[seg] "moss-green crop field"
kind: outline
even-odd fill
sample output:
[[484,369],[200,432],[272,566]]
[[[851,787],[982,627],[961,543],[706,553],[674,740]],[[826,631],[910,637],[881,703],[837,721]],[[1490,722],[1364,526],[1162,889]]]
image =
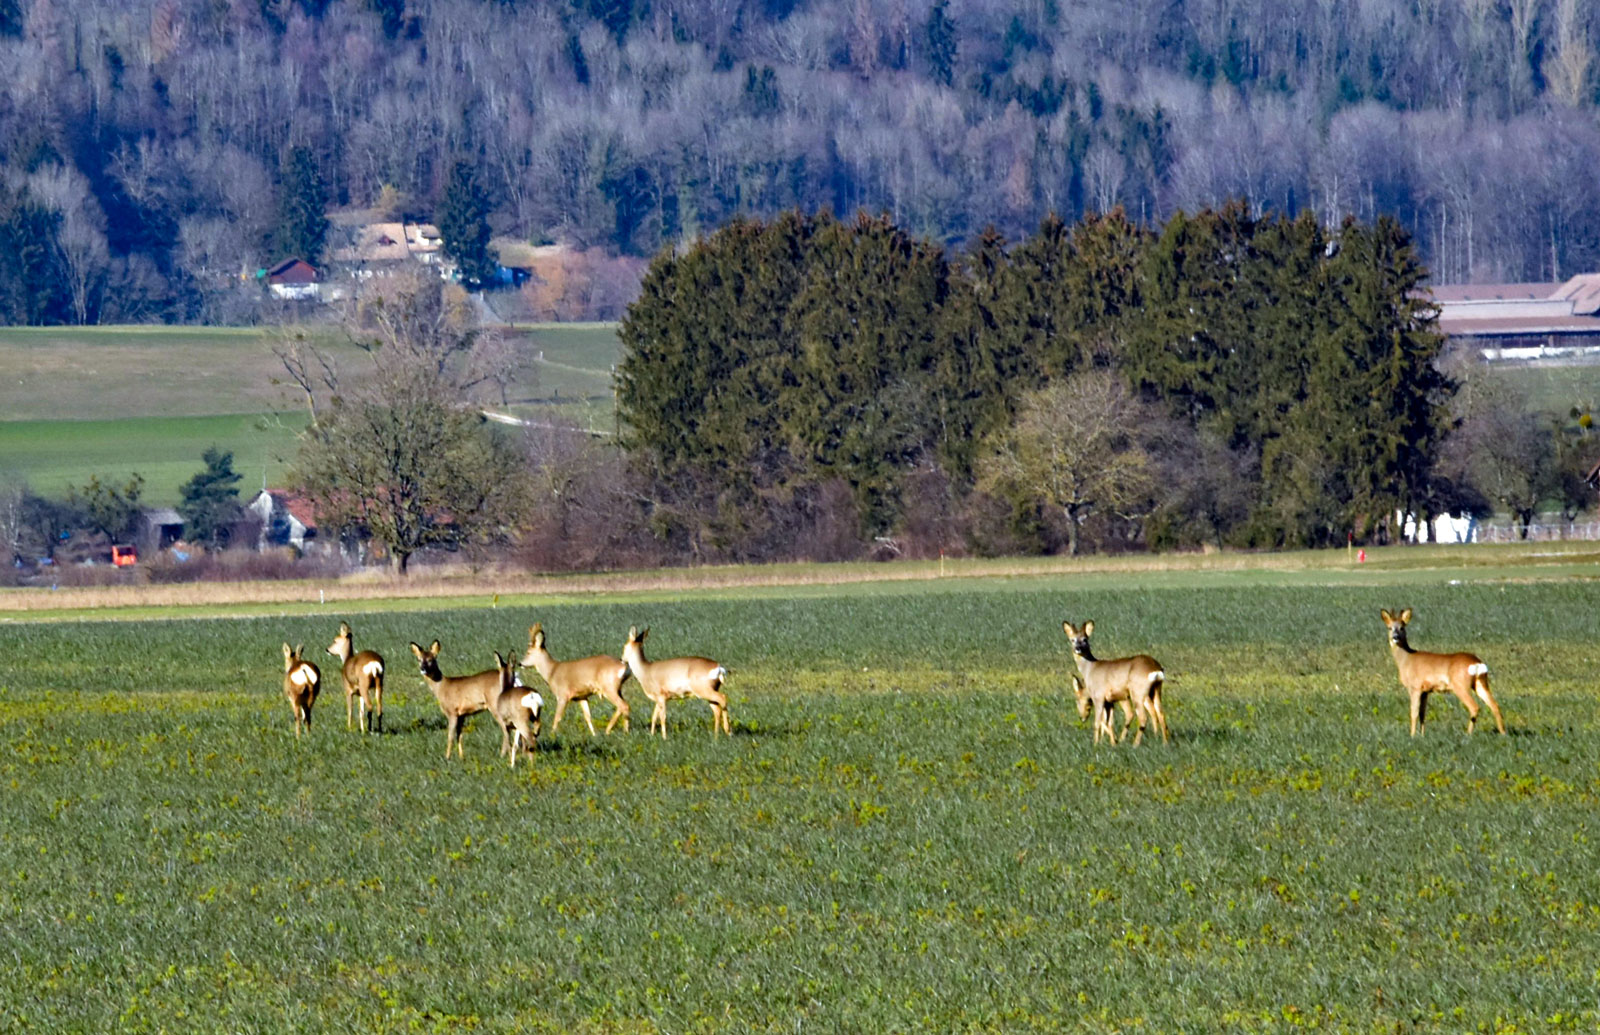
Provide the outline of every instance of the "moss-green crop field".
[[[1080,1031],[1593,1031],[1600,1022],[1600,706],[1595,687],[1600,571],[1512,565],[1398,569],[1373,586],[1311,572],[1221,571],[1199,578],[1061,576],[564,599],[560,602],[261,615],[0,622],[0,1030],[150,1031],[973,1032]],[[533,620],[543,621],[558,658],[620,649],[629,624],[651,625],[651,657],[703,652],[727,665],[735,737],[712,740],[703,703],[674,702],[669,741],[643,735],[648,705],[633,682],[634,732],[590,739],[575,708],[529,764],[508,770],[481,715],[467,733],[465,761],[443,759],[444,723],[404,647],[409,640],[443,640],[446,673],[486,668],[492,650],[521,649]],[[1071,658],[1059,622],[1093,617],[1101,657],[1148,650],[1164,664],[1173,745],[1093,746],[1066,693]],[[1459,705],[1436,698],[1424,737],[1413,741],[1377,609],[1414,607],[1413,645],[1481,653],[1512,732],[1466,735]],[[279,644],[302,641],[336,684],[329,644],[342,618],[391,664],[383,735],[347,733],[338,688],[324,688],[311,735],[296,742],[281,685]]]

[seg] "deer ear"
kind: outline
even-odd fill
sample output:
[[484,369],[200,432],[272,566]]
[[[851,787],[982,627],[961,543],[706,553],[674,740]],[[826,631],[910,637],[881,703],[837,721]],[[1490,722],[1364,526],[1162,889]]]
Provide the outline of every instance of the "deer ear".
[[1091,620],[1087,620],[1082,627],[1082,635],[1085,637],[1091,636],[1094,628],[1094,622]]
[[416,642],[411,642],[409,646],[414,655],[420,660],[425,655],[423,650]]
[[1065,635],[1069,638],[1074,638],[1075,634],[1072,624],[1068,621],[1062,621],[1062,627]]
[[1389,610],[1385,609],[1380,609],[1381,618],[1386,624],[1392,621],[1393,617]]
[[431,644],[428,652],[433,655],[439,655],[441,648],[440,640],[439,642],[436,638]]
[[542,632],[542,623],[536,623],[529,628],[529,633],[530,642]]
[[285,642],[282,646],[283,653],[286,658],[292,656],[293,650],[289,643]]
[[638,640],[642,643],[648,635],[650,630],[649,627],[646,627],[638,633]]
[[493,651],[497,668],[503,670],[506,668],[503,655],[497,651]]
[[344,636],[349,636],[352,630],[348,622],[341,622],[340,627],[340,634]]
[[1406,608],[1399,614],[1399,622],[1402,624],[1408,624],[1412,616],[1412,609]]
[[630,626],[628,637],[630,641],[635,641],[639,639],[638,629],[637,626]]

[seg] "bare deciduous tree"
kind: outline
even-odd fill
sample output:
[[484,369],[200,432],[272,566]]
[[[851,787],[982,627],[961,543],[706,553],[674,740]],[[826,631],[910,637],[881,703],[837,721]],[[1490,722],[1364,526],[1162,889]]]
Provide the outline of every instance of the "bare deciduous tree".
[[1156,465],[1137,437],[1140,425],[1148,419],[1140,402],[1130,395],[1117,376],[1106,370],[1089,370],[1055,382],[1024,397],[1014,424],[987,442],[978,462],[979,487],[1008,497],[1035,499],[1060,509],[1066,520],[1069,553],[1079,553],[1081,525],[1090,515],[1099,512],[1132,518],[1149,505]]

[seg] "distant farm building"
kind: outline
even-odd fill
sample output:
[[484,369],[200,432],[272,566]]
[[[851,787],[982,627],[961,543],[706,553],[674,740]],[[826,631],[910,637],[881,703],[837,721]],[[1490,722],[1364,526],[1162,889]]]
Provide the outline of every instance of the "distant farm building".
[[304,260],[292,257],[265,271],[265,280],[270,291],[277,297],[285,299],[316,299],[319,295],[321,279],[317,270]]
[[258,548],[286,545],[304,552],[308,541],[316,536],[313,507],[306,497],[280,490],[263,489],[246,504],[246,509],[260,520],[261,526]]
[[342,229],[346,242],[333,248],[330,254],[331,260],[354,279],[363,280],[376,276],[386,276],[408,263],[436,266],[442,262],[442,239],[435,225],[423,223],[380,222],[353,225]]
[[1563,283],[1436,285],[1431,293],[1439,308],[1439,329],[1453,340],[1469,342],[1483,350],[1484,357],[1491,360],[1533,360],[1591,356],[1600,357],[1600,272],[1574,276]]

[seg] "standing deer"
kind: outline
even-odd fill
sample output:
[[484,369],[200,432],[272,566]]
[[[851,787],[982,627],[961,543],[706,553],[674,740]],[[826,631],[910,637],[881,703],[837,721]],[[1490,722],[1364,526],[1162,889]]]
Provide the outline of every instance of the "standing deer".
[[629,666],[619,659],[608,655],[599,655],[562,662],[555,661],[546,648],[546,637],[540,622],[530,628],[528,649],[521,661],[522,666],[535,668],[546,682],[555,698],[555,710],[550,734],[557,734],[565,709],[569,703],[576,701],[579,705],[591,736],[596,736],[588,699],[598,693],[615,705],[613,714],[604,731],[609,735],[620,719],[626,733],[630,727],[630,708],[620,691],[629,674]]
[[282,646],[284,661],[283,689],[294,713],[295,733],[297,738],[301,735],[302,727],[308,732],[311,725],[311,709],[319,691],[320,673],[315,665],[302,659],[303,646],[292,647],[286,641]]
[[352,726],[352,705],[358,696],[360,701],[360,724],[363,732],[382,731],[384,659],[377,653],[368,649],[353,654],[352,632],[349,623],[341,623],[338,635],[327,649],[327,653],[339,658],[347,708],[347,731]]
[[[531,721],[527,713],[537,714],[542,704],[535,692],[525,692],[520,698],[515,695],[515,679],[509,680],[514,690],[508,691],[506,665],[497,653],[497,668],[467,676],[447,677],[441,674],[437,660],[442,645],[435,639],[427,650],[413,642],[409,645],[418,662],[420,673],[432,691],[446,719],[447,731],[446,759],[454,746],[458,758],[465,758],[461,743],[465,719],[479,712],[490,711],[502,731],[501,754],[505,754],[510,742],[507,728],[515,723],[511,719],[502,720],[502,711],[496,707],[506,703],[505,714],[515,715],[510,706],[519,703],[525,711],[520,731],[532,741]],[[503,703],[502,697],[511,699]]]
[[[1093,658],[1089,640],[1095,626],[1092,619],[1079,628],[1067,621],[1063,621],[1063,629],[1070,642],[1081,680],[1076,685],[1080,718],[1084,716],[1092,704],[1095,711],[1095,744],[1103,731],[1115,745],[1117,739],[1112,724],[1113,706],[1121,701],[1130,704],[1137,723],[1134,746],[1141,744],[1147,719],[1161,735],[1164,743],[1171,743],[1161,698],[1164,676],[1161,665],[1148,655],[1137,655],[1120,659],[1100,660]],[[1126,704],[1124,737],[1128,723]]]
[[649,732],[653,733],[659,720],[662,737],[666,739],[666,703],[671,698],[694,696],[707,701],[713,712],[713,737],[720,731],[731,735],[731,721],[728,714],[726,696],[720,689],[728,671],[717,662],[701,657],[683,657],[650,662],[643,655],[642,645],[650,630],[631,627],[628,640],[623,651],[623,657],[645,694],[653,703]]
[[524,752],[532,756],[541,727],[542,699],[537,692],[527,689],[515,671],[519,664],[512,653],[505,657],[495,651],[496,666],[501,678],[494,699],[489,702],[489,712],[496,720],[502,730],[502,754],[509,754],[511,767],[515,768],[518,754]]
[[1491,709],[1500,735],[1506,732],[1501,713],[1490,692],[1487,665],[1475,654],[1464,652],[1445,654],[1416,651],[1407,642],[1406,627],[1412,616],[1411,608],[1406,608],[1397,615],[1383,608],[1380,612],[1382,620],[1387,628],[1391,654],[1396,664],[1400,680],[1410,697],[1410,731],[1413,738],[1421,733],[1424,725],[1427,694],[1448,689],[1458,698],[1468,713],[1467,734],[1473,733],[1480,708],[1473,698],[1473,691]]

